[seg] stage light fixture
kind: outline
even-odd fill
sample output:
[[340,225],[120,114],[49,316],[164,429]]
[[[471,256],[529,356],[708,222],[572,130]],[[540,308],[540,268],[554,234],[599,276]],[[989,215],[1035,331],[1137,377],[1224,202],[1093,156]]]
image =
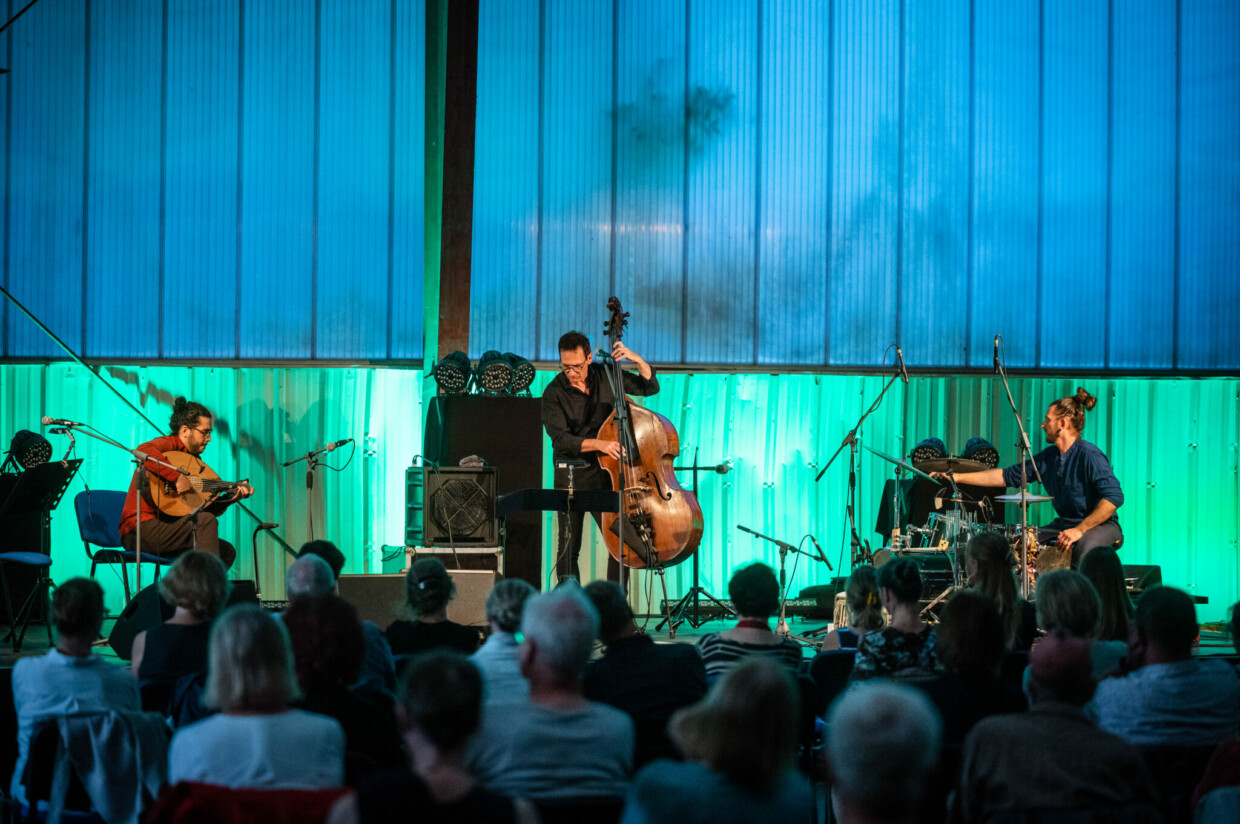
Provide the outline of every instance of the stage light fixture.
[[973,460],[984,464],[991,469],[997,468],[999,463],[999,454],[996,448],[987,440],[979,436],[969,440],[961,457],[968,460]]
[[439,361],[432,370],[437,385],[440,391],[447,394],[458,394],[467,391],[472,371],[469,358],[464,352],[458,350],[452,352]]
[[509,365],[512,373],[511,384],[509,388],[509,393],[516,394],[527,392],[536,377],[535,367],[527,359],[510,352],[503,355]]
[[29,430],[20,430],[12,438],[9,451],[9,457],[24,469],[30,469],[41,464],[47,463],[51,457],[52,450],[50,442],[40,434]]
[[488,350],[483,354],[478,363],[475,372],[475,380],[484,392],[494,394],[506,391],[512,382],[513,372],[505,356],[496,350]]
[[919,442],[914,448],[912,452],[912,460],[915,465],[927,461],[941,459],[947,456],[946,448],[944,442],[940,439],[936,437],[929,437]]

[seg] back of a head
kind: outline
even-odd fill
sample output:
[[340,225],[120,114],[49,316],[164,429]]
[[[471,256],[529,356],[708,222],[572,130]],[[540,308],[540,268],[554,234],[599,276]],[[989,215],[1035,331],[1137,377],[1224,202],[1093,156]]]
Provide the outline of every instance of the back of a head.
[[900,604],[915,604],[921,598],[923,586],[919,568],[915,561],[907,557],[899,557],[888,562],[877,571],[877,583],[880,589],[887,589]]
[[217,555],[196,551],[183,553],[171,566],[158,582],[159,591],[164,600],[173,606],[185,608],[202,620],[211,620],[220,614],[227,602],[231,589],[226,569]]
[[522,579],[510,578],[497,583],[487,597],[485,603],[485,609],[488,620],[495,623],[501,632],[514,633],[519,628],[525,603],[536,591],[532,585]]
[[868,632],[882,628],[884,624],[876,570],[870,564],[853,568],[848,580],[845,599],[848,612],[850,625],[853,629]]
[[599,630],[599,618],[596,610],[578,587],[563,587],[552,591],[533,596],[526,603],[521,625],[521,631],[526,641],[535,644],[540,659],[561,679],[577,678],[588,661]]
[[1017,603],[1019,599],[1013,567],[1014,560],[1012,547],[1003,535],[987,532],[975,536],[966,543],[965,558],[978,564],[974,578],[974,587],[994,602],[1001,616],[1009,648],[1013,645],[1019,628],[1020,616]]
[[1100,619],[1099,636],[1102,640],[1127,642],[1129,638],[1129,629],[1134,612],[1132,601],[1128,593],[1126,578],[1121,560],[1113,548],[1104,546],[1092,549],[1081,560],[1079,570],[1092,584],[1100,599]]
[[584,588],[584,592],[596,609],[600,618],[599,638],[605,645],[624,633],[633,623],[633,614],[623,590],[615,581],[598,580],[590,583]]
[[356,607],[334,594],[313,597],[303,596],[293,600],[283,615],[283,621],[290,637],[298,683],[307,696],[344,688],[356,681],[361,669],[365,652],[365,640]]
[[318,597],[332,593],[336,585],[336,580],[327,561],[315,554],[306,554],[299,557],[291,564],[286,572],[286,595],[291,600],[302,597]]
[[1099,597],[1093,586],[1086,577],[1073,570],[1061,569],[1042,574],[1038,579],[1036,607],[1039,625],[1047,634],[1059,628],[1074,637],[1093,639],[1098,637],[1101,606]]
[[288,632],[282,622],[254,605],[239,605],[226,610],[213,624],[209,643],[207,680],[203,700],[208,707],[215,707],[227,712],[249,711],[258,712],[281,712],[298,696]]
[[432,615],[444,609],[455,593],[455,585],[442,561],[434,557],[419,559],[410,568],[406,576],[407,603],[416,616]]
[[759,618],[768,618],[778,610],[780,594],[778,581],[772,569],[764,563],[757,562],[742,567],[734,572],[728,584],[729,596],[740,616]]
[[52,595],[52,622],[61,637],[94,641],[102,625],[104,615],[103,592],[99,584],[90,578],[76,577],[68,580],[56,587]]
[[905,685],[876,681],[852,686],[833,704],[827,719],[827,756],[835,794],[849,805],[879,819],[900,819],[917,808],[924,791],[927,778],[937,760],[942,736],[942,724],[938,712],[923,692]]
[[398,707],[406,726],[419,731],[441,752],[454,750],[462,746],[477,729],[480,722],[483,687],[479,670],[459,653],[442,650],[433,650],[414,656],[404,668],[398,691]]
[[1180,590],[1165,586],[1158,586],[1145,591],[1136,604],[1135,619],[1138,628],[1150,645],[1159,649],[1165,656],[1182,659],[1190,657],[1199,629],[1196,617],[1195,606],[1189,595]]
[[1083,707],[1092,697],[1094,690],[1091,659],[1092,642],[1084,638],[1071,636],[1061,630],[1057,630],[1037,643],[1030,652],[1029,663],[1031,677],[1028,689],[1031,704],[1037,704],[1047,700],[1055,700]]
[[341,550],[332,543],[324,540],[316,540],[304,543],[297,555],[298,559],[307,555],[316,555],[326,561],[331,569],[334,578],[338,578],[343,570],[346,560]]
[[1237,653],[1240,654],[1240,602],[1238,602],[1231,607],[1230,616],[1229,629],[1231,636],[1233,646]]
[[997,608],[991,600],[980,593],[962,589],[950,599],[942,610],[937,628],[936,648],[943,665],[948,671],[967,677],[992,678],[997,676],[1006,650],[1006,639]]
[[677,713],[669,723],[669,733],[675,744],[690,758],[701,761],[739,785],[761,790],[772,786],[780,774],[795,758],[798,739],[797,725],[800,715],[800,695],[786,669],[766,657],[752,657],[742,661],[721,678],[702,701]]

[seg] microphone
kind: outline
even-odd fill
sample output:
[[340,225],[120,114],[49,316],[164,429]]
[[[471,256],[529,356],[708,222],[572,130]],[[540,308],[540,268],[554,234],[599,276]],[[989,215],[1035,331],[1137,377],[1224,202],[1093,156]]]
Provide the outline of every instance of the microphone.
[[614,359],[610,352],[602,347],[595,350],[595,356],[602,361],[610,361]]
[[830,571],[834,571],[833,567],[821,547],[814,536],[812,534],[808,536],[816,549],[820,558],[827,566]]
[[903,381],[906,385],[909,383],[909,379],[902,351],[898,345],[896,349],[899,362],[899,372]]
[[272,530],[280,526],[278,523],[262,522],[256,529],[260,531],[265,530]]
[[331,443],[330,443],[325,446],[323,451],[328,452],[334,451],[336,449],[353,441],[354,439],[350,438]]
[[85,424],[63,419],[57,419],[45,416],[41,420],[42,424],[46,426],[73,427],[80,426],[84,426]]
[[727,474],[731,471],[732,467],[726,463],[721,464],[717,465],[713,468],[713,471],[719,474],[723,475]]
[[997,334],[994,339],[993,364],[996,375],[1000,372],[999,345],[999,337]]

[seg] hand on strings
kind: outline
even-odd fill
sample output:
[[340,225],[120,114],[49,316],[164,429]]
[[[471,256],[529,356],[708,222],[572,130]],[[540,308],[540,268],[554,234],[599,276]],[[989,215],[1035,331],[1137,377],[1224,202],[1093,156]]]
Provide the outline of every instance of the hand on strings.
[[176,483],[176,490],[178,494],[183,494],[192,491],[193,487],[189,475],[178,475]]
[[1059,548],[1063,550],[1068,550],[1082,538],[1084,533],[1079,527],[1073,527],[1062,531],[1056,536],[1056,543]]
[[617,341],[612,348],[612,357],[617,361],[626,361],[640,362],[642,360],[626,346],[621,341]]
[[238,486],[235,490],[231,500],[235,501],[250,497],[254,494],[255,490],[247,481]]
[[620,444],[616,441],[599,440],[600,447],[598,451],[618,461],[621,459],[622,451]]

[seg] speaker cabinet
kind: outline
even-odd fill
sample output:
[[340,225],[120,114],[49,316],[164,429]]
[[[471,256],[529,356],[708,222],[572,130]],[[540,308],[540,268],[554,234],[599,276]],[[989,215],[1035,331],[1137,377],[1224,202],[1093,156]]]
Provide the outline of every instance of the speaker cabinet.
[[493,468],[427,467],[423,472],[423,542],[425,546],[448,547],[455,545],[480,546],[498,546],[498,522],[496,517],[497,471]]
[[1124,565],[1124,572],[1126,584],[1130,595],[1135,598],[1148,589],[1162,584],[1161,566],[1157,565]]
[[[355,606],[362,620],[369,620],[384,629],[396,620],[410,618],[406,606],[406,577],[403,573],[373,575],[345,574],[338,577],[339,595]],[[447,618],[459,624],[482,626],[486,624],[485,601],[499,576],[492,570],[448,570],[456,588],[455,597],[448,603]]]

